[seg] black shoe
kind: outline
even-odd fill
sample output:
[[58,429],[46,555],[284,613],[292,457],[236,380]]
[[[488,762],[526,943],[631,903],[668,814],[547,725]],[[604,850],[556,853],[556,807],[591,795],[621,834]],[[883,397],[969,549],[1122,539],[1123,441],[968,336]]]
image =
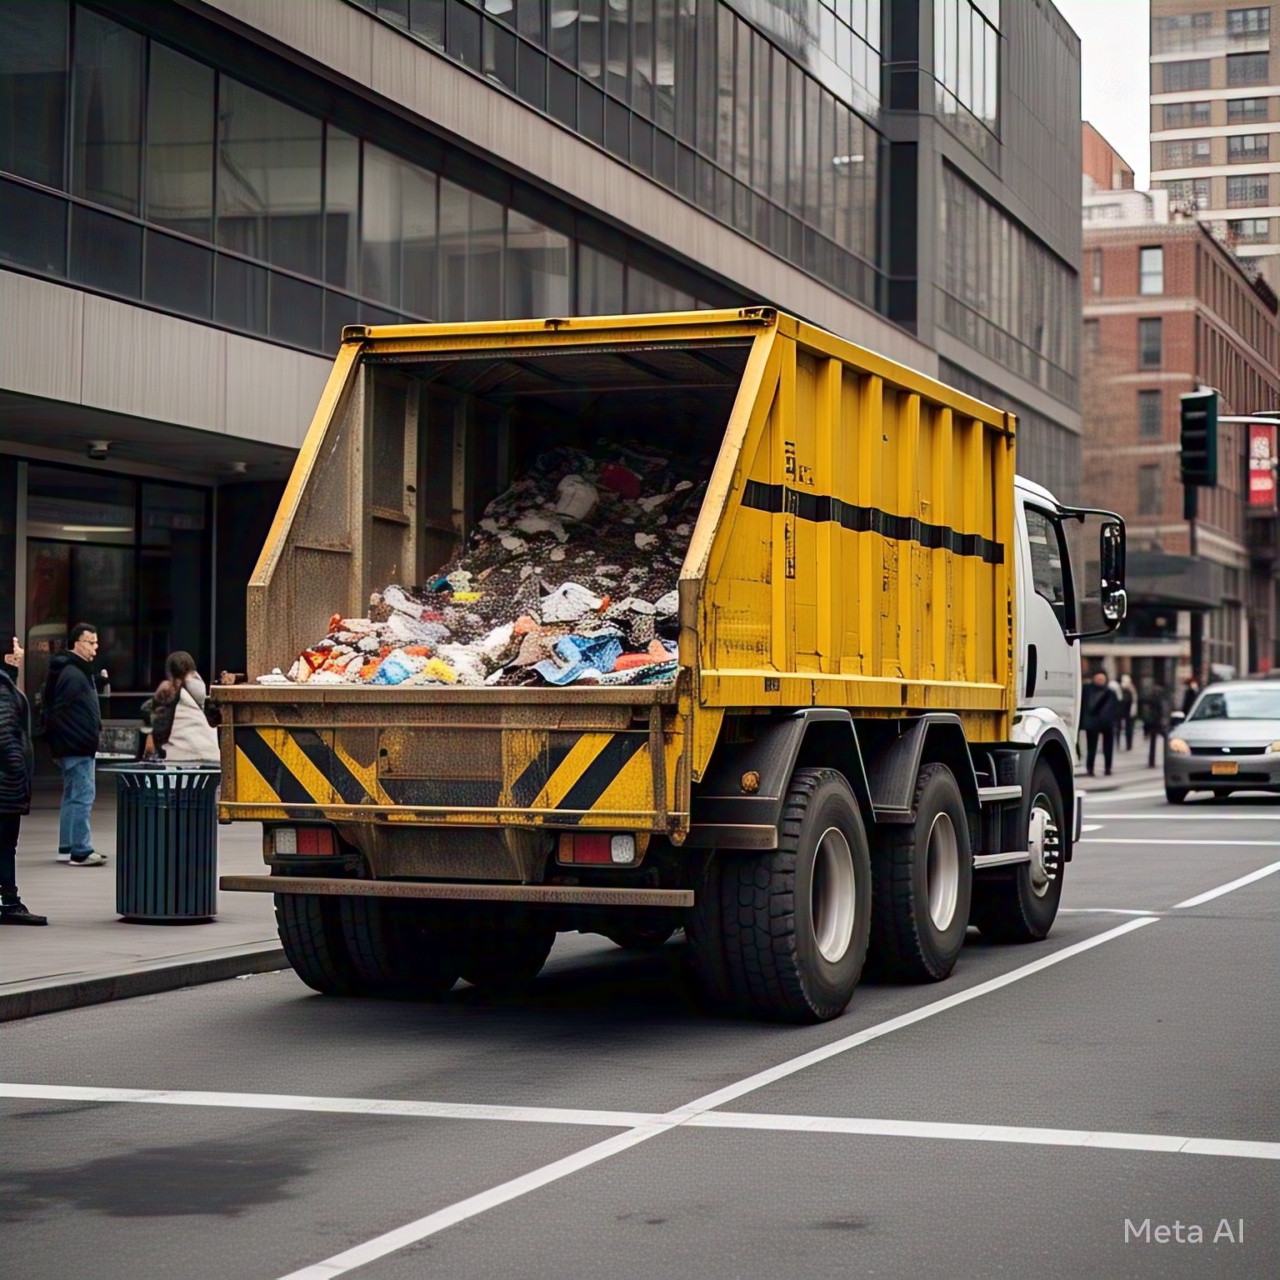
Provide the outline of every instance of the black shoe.
[[6,903],[0,907],[0,924],[18,925],[44,926],[48,924],[47,917],[31,913],[20,901],[15,903]]

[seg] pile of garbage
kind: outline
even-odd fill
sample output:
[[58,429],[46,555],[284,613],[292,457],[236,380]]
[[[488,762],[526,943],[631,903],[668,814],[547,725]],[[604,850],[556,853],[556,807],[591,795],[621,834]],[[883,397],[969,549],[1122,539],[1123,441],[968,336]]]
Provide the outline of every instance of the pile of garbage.
[[600,440],[592,451],[563,446],[539,456],[533,468],[489,504],[467,547],[424,586],[391,585],[372,595],[367,618],[332,617],[328,635],[300,655],[289,670],[259,677],[259,682],[421,686],[624,685],[673,683],[677,668],[677,580],[705,491],[710,462],[683,459],[638,443]]

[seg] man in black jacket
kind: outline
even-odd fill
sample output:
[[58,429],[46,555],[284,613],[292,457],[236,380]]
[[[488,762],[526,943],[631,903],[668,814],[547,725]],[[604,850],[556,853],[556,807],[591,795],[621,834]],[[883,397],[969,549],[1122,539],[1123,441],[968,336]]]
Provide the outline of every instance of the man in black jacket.
[[95,758],[98,749],[101,725],[97,685],[92,663],[98,648],[97,627],[81,621],[70,632],[71,648],[53,656],[44,691],[45,727],[50,750],[63,775],[63,793],[60,816],[58,860],[76,866],[99,866],[107,860],[92,848],[89,817],[95,797]]
[[1087,745],[1087,774],[1094,777],[1099,737],[1102,742],[1105,772],[1109,776],[1112,771],[1115,729],[1120,710],[1120,702],[1104,671],[1097,671],[1084,689],[1082,699],[1082,726],[1085,732]]
[[34,762],[30,732],[30,714],[27,700],[20,687],[24,651],[15,636],[12,650],[0,665],[0,925],[47,925],[47,918],[29,912],[18,895],[16,876],[16,851],[22,815],[29,813]]

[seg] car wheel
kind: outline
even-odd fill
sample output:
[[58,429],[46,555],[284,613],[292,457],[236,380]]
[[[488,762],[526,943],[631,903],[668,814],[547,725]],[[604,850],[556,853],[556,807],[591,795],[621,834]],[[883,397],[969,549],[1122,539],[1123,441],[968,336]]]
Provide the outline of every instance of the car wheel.
[[1189,790],[1188,788],[1166,786],[1165,791],[1167,801],[1171,804],[1180,805],[1186,800]]

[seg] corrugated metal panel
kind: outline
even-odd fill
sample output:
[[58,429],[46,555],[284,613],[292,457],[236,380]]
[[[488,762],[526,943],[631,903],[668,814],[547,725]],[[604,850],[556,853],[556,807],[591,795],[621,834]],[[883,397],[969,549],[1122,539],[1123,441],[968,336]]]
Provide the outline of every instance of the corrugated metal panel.
[[81,400],[83,293],[7,271],[0,273],[0,386],[12,391],[75,402]]

